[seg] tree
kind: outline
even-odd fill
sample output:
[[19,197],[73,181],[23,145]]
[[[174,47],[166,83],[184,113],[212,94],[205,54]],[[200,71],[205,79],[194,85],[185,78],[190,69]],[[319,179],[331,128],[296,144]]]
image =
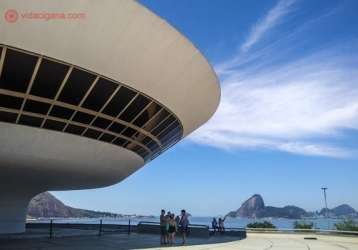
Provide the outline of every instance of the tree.
[[300,229],[300,231],[305,230],[305,229],[308,230],[313,229],[313,224],[312,222],[308,223],[304,222],[305,221],[299,222],[300,221],[295,221],[294,224],[294,229]]
[[346,220],[345,220],[340,223],[335,224],[335,226],[337,230],[346,231],[358,231],[358,223],[352,220],[353,219],[348,219]]
[[265,222],[256,222],[247,224],[246,228],[264,228],[275,229],[276,227],[276,226],[272,224],[272,223],[268,221],[263,221]]

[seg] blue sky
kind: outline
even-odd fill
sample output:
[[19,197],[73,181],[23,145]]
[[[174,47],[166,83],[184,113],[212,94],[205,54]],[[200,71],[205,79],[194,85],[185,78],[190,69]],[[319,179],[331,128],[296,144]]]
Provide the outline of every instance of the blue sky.
[[262,194],[267,205],[280,206],[294,204],[309,210],[319,209],[323,206],[322,186],[327,186],[329,208],[346,202],[358,209],[358,53],[358,14],[358,2],[354,0],[325,0],[321,1],[287,0],[270,1],[218,0],[144,0],[140,2],[166,20],[190,39],[202,52],[214,67],[221,81],[222,99],[218,111],[210,121],[174,147],[119,184],[101,189],[53,193],[65,203],[77,207],[122,213],[157,214],[162,207],[174,211],[185,208],[194,215],[221,215],[238,208],[244,200],[255,193]]

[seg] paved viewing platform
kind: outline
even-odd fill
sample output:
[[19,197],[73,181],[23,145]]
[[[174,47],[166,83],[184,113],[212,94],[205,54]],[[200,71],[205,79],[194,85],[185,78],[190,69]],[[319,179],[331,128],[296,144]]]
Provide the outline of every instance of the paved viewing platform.
[[[291,249],[298,250],[316,250],[340,250],[344,249],[353,250],[358,250],[358,237],[326,235],[306,234],[259,233],[248,233],[247,239],[239,240],[235,237],[217,236],[204,239],[202,238],[188,238],[188,246],[181,246],[179,236],[176,245],[171,248],[178,249],[230,249],[253,250],[266,250],[270,249],[285,250]],[[13,250],[21,250],[30,249],[43,250],[47,249],[54,250],[70,249],[81,250],[107,249],[111,250],[130,249],[167,249],[172,247],[159,245],[159,235],[141,234],[134,233],[130,234],[106,234],[99,237],[95,235],[86,235],[51,239],[45,238],[4,239],[0,239],[0,249]]]

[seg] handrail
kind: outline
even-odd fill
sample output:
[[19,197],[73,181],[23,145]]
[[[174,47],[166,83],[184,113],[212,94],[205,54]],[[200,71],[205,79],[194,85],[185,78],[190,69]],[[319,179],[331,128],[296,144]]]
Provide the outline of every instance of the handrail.
[[[245,228],[244,228],[240,227],[242,228],[232,227],[226,227],[224,228],[227,232],[227,230],[232,231],[244,231],[247,229]],[[213,228],[209,228],[212,230],[213,230]]]
[[140,221],[139,220],[138,225],[141,224],[149,224],[160,225],[160,223],[158,222],[142,221]]
[[[190,224],[187,226],[197,228],[205,228],[209,229],[209,226],[200,224]],[[159,224],[161,223],[157,222],[141,221],[137,223],[139,224],[138,225],[148,224],[155,225],[161,225]]]
[[304,229],[286,228],[244,228],[249,231],[266,232],[302,232],[321,233],[328,233],[347,234],[353,234],[358,236],[358,231],[351,231],[337,230],[319,229]]

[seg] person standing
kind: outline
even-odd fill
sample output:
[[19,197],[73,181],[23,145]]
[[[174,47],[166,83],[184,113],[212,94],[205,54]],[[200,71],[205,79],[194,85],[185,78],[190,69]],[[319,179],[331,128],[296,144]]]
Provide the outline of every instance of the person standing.
[[218,224],[216,218],[213,218],[212,223],[212,229],[214,230],[213,233],[215,234],[218,227]]
[[225,215],[224,219],[219,218],[219,224],[218,222],[219,226],[219,232],[224,233],[225,232],[224,221],[226,220],[226,216]]
[[180,221],[180,216],[176,216],[175,219],[177,226],[179,225]]
[[188,216],[187,212],[183,209],[182,211],[181,209],[181,216],[179,226],[180,224],[180,231],[182,235],[182,245],[185,245],[186,243],[186,238],[187,236],[189,223]]
[[174,214],[172,214],[171,213],[170,218],[168,222],[169,227],[168,228],[168,240],[169,244],[173,245],[174,242],[175,244],[175,236],[177,229],[177,225]]
[[160,229],[161,233],[160,242],[162,244],[167,244],[167,219],[165,214],[165,210],[163,209],[161,210],[160,221]]

